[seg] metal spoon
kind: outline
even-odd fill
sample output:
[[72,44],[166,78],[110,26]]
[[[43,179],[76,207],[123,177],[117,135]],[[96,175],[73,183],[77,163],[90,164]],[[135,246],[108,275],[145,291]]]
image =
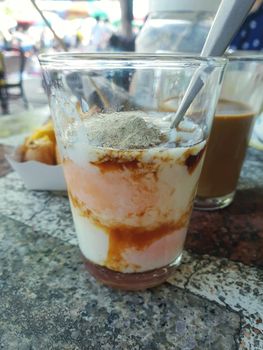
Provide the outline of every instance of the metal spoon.
[[[209,32],[200,56],[202,57],[215,56],[222,56],[246,17],[256,0],[222,0],[211,28]],[[197,69],[192,78],[185,94],[181,102],[174,118],[171,124],[170,128],[176,128],[184,116],[186,112],[196,96],[203,86],[204,82],[202,79],[202,75],[209,72],[211,68],[207,67],[204,71],[203,67]]]

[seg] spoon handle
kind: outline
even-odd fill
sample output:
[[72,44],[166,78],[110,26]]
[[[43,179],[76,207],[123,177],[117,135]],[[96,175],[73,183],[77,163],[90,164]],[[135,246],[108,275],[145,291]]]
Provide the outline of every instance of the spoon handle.
[[211,28],[209,32],[205,43],[201,53],[201,57],[214,56],[222,56],[229,45],[237,31],[240,27],[244,21],[249,11],[255,2],[255,0],[223,0],[218,10]]
[[[255,2],[255,0],[222,0],[212,25],[201,53],[201,57],[216,56],[222,56],[246,17],[249,11]],[[203,70],[200,66],[194,74],[172,122],[170,127],[175,129],[183,118],[189,107],[200,90],[202,89],[204,82],[201,77]]]
[[180,122],[187,111],[189,107],[198,93],[202,88],[204,84],[203,80],[201,78],[201,74],[200,70],[203,71],[203,69],[202,68],[198,68],[198,69],[194,74],[191,80],[187,89],[186,93],[185,93],[171,124],[170,128],[176,128],[177,126]]

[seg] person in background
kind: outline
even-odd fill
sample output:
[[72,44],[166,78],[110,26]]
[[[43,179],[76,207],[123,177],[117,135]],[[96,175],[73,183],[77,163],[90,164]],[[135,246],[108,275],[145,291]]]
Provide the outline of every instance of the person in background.
[[114,51],[119,52],[128,51],[132,52],[135,51],[135,37],[133,37],[130,39],[128,39],[122,36],[115,33],[113,33],[109,40],[109,47],[110,51]]
[[250,13],[237,34],[233,40],[230,46],[231,50],[244,50],[263,51],[263,0],[257,0]]
[[[263,0],[257,0],[250,13],[237,34],[229,48],[233,50],[258,51],[263,51]],[[254,127],[250,141],[250,145],[252,145],[257,148],[263,150],[263,106],[262,106],[260,115],[256,119]]]
[[90,44],[92,48],[96,51],[101,51],[102,48],[101,47],[103,41],[104,33],[104,27],[103,29],[104,24],[101,21],[99,16],[96,16],[95,18],[96,22],[91,31],[91,37]]
[[113,27],[110,23],[108,18],[107,18],[103,21],[104,23],[103,28],[103,32],[101,46],[102,50],[107,50],[109,46],[109,41],[111,37],[114,32],[114,28]]

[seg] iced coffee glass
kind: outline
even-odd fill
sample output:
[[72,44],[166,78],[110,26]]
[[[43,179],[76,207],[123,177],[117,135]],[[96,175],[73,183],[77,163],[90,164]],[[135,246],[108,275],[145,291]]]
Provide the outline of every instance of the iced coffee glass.
[[213,124],[198,188],[197,197],[195,203],[195,209],[212,210],[223,208],[232,203],[235,193],[241,169],[255,119],[262,107],[263,99],[263,54],[254,54],[249,56],[241,55],[236,53],[227,56],[229,60],[224,78],[222,89]]
[[[40,56],[59,148],[63,161],[63,165],[74,222],[80,248],[88,271],[99,280],[108,285],[129,290],[144,289],[161,283],[169,277],[180,262],[189,220],[204,156],[208,136],[219,94],[225,60],[212,58],[204,59],[190,57],[178,57],[171,55],[137,55],[128,53],[123,55],[113,54],[57,54]],[[203,69],[204,86],[177,129],[171,130],[169,126],[194,72],[199,68]]]

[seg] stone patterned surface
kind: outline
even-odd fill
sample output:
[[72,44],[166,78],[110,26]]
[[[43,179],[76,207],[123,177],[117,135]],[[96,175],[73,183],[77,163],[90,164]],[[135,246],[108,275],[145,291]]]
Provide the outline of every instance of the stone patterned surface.
[[[1,200],[0,205],[0,349],[20,349],[159,349],[244,349],[261,350],[263,346],[262,304],[263,271],[256,267],[252,267],[222,259],[200,254],[208,253],[256,265],[262,265],[263,219],[263,179],[262,174],[263,154],[251,150],[242,173],[236,200],[230,208],[214,213],[194,213],[188,238],[187,247],[200,255],[184,254],[183,263],[169,283],[149,291],[137,293],[127,293],[111,290],[99,284],[84,271],[80,257],[66,194],[31,191],[26,190],[16,174],[12,173],[0,179]],[[8,172],[2,162],[0,166],[3,175]]]
[[207,254],[221,257],[225,257],[248,264],[263,266],[263,168],[263,152],[253,149],[249,149],[246,160],[243,167],[235,199],[231,206],[220,211],[206,212],[194,211],[192,217],[186,244],[186,248],[194,253],[201,254]]
[[97,283],[84,271],[77,247],[42,233],[35,234],[32,229],[9,218],[1,216],[0,241],[0,314],[0,348],[7,350],[26,349],[38,350],[45,349],[156,349],[219,349],[236,349],[239,341],[240,315],[204,298],[179,289],[166,283],[160,287],[145,292],[129,293],[112,290]]
[[262,318],[263,312],[263,270],[246,266],[239,263],[235,263],[226,259],[217,259],[209,256],[195,257],[185,255],[185,260],[178,270],[174,277],[169,280],[169,283],[209,300],[225,306],[228,310],[237,311],[241,319],[240,344],[240,349],[246,349],[253,345],[253,349],[263,349],[263,322]]
[[6,146],[0,144],[0,176],[3,176],[7,174],[11,171],[11,168],[7,161],[5,159],[5,154],[9,151],[10,147]]
[[53,193],[44,191],[27,191],[17,174],[13,172],[0,180],[0,192],[3,200],[0,203],[0,213],[32,227],[37,232],[39,231],[51,234],[54,237],[58,237],[64,241],[68,241],[73,244],[77,244],[76,238],[71,215],[67,194],[62,192]]

